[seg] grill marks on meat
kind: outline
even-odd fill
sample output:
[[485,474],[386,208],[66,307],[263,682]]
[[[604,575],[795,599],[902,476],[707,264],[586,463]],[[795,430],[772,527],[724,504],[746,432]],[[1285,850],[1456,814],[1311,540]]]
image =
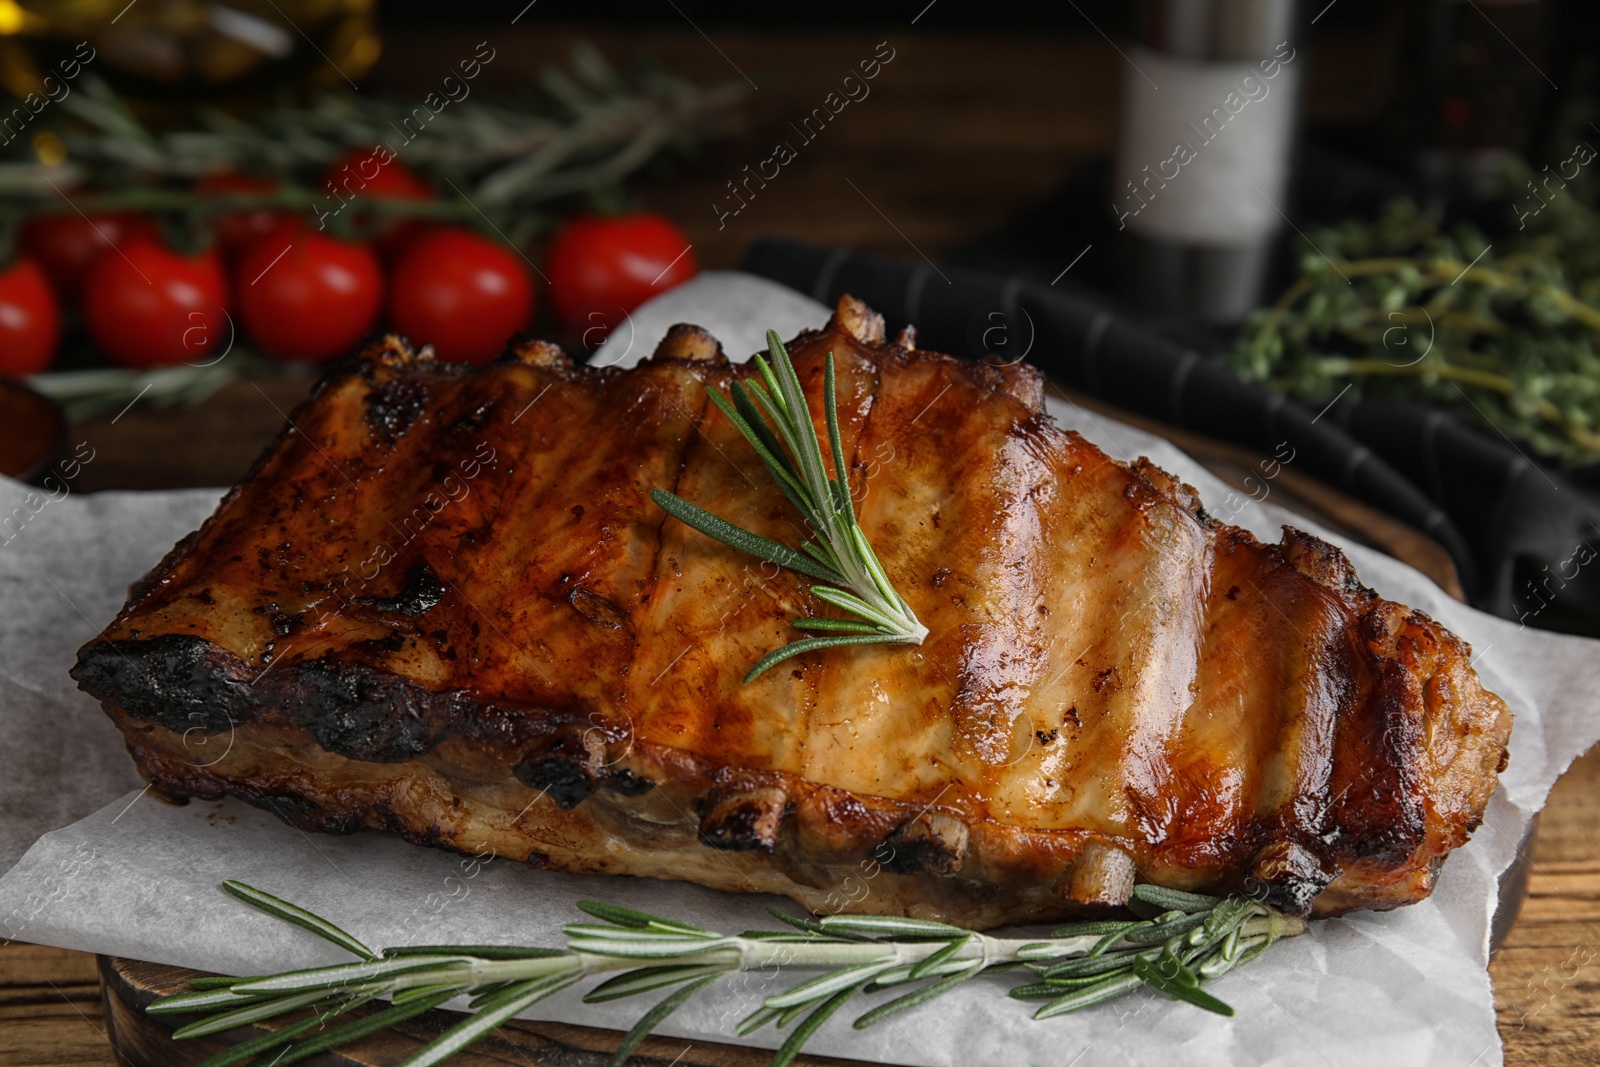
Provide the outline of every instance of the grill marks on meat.
[[[806,531],[735,429],[704,397],[752,369],[731,365],[704,331],[677,326],[651,360],[631,370],[577,368],[555,347],[529,341],[482,371],[438,363],[392,339],[329,374],[243,484],[139,586],[104,638],[84,647],[75,675],[124,732],[142,770],[167,797],[240,795],[312,830],[388,829],[423,843],[497,852],[568,870],[683,878],[726,889],[783,892],[812,907],[929,914],[979,927],[1122,903],[1135,877],[1181,888],[1262,893],[1289,907],[1323,914],[1420,900],[1442,858],[1477,826],[1503,760],[1511,715],[1474,677],[1468,646],[1428,618],[1364,589],[1336,548],[1290,529],[1278,546],[1205,518],[1193,491],[1144,461],[1122,465],[1044,416],[1036,372],[971,364],[884,340],[882,320],[847,297],[825,330],[802,335],[790,349],[818,413],[825,353],[836,356],[841,431],[860,520],[892,579],[931,631],[922,647],[874,646],[803,656],[742,685],[747,666],[794,635],[789,618],[829,612],[798,577],[725,548],[659,512],[647,492],[661,486],[773,539],[796,545]],[[196,724],[232,742],[193,745]]]

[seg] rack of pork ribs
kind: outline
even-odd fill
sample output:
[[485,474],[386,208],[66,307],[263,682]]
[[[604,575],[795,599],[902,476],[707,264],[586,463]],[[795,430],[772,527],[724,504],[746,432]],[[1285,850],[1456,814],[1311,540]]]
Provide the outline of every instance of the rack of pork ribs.
[[1194,491],[1149,462],[1119,463],[1045,414],[1041,376],[1027,365],[995,366],[921,350],[909,328],[887,342],[882,318],[845,296],[826,326],[797,336],[790,349],[814,412],[820,412],[824,354],[835,356],[840,427],[860,523],[895,585],[930,632],[924,644],[835,648],[795,658],[744,685],[750,664],[796,635],[789,620],[830,612],[801,577],[739,553],[666,516],[648,497],[659,486],[771,539],[798,545],[803,525],[746,442],[705,395],[753,373],[698,327],[675,326],[651,358],[630,369],[578,365],[552,344],[522,340],[485,368],[446,363],[391,337],[331,369],[242,483],[138,585],[111,626],[82,650],[73,676],[103,704],[152,787],[167,799],[241,797],[310,832],[392,831],[412,841],[569,871],[688,880],[723,890],[782,893],[815,910],[913,914],[982,927],[1120,906],[1137,879],[1195,891],[1255,893],[1299,914],[1395,907],[1427,896],[1440,862],[1476,828],[1504,762],[1511,713],[1474,675],[1468,645],[1434,621],[1363,586],[1337,548],[1289,527],[1276,545],[1208,517]]

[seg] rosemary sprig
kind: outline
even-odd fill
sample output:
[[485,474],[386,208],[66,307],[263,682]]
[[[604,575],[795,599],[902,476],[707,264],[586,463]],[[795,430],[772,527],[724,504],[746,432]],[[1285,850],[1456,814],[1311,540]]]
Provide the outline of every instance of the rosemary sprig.
[[665,511],[709,537],[761,559],[820,580],[809,589],[818,599],[855,615],[855,619],[801,618],[791,623],[797,629],[823,635],[796,640],[762,657],[743,677],[747,684],[772,665],[802,653],[834,647],[880,643],[920,644],[929,632],[894,588],[856,519],[838,423],[834,360],[831,351],[826,355],[823,394],[830,457],[825,459],[804,391],[785,346],[775,331],[768,331],[770,363],[759,354],[753,357],[760,380],[734,381],[728,397],[708,386],[709,397],[745,438],[786,497],[800,512],[812,534],[797,550],[745,530],[663,489],[652,489],[651,498]]
[[230,382],[247,374],[259,377],[292,373],[292,368],[239,350],[221,359],[201,364],[185,364],[136,370],[112,367],[53,371],[29,376],[28,385],[60,403],[69,422],[75,423],[121,410],[139,399],[157,408],[178,405],[196,407]]
[[[196,979],[191,992],[159,999],[146,1009],[153,1015],[197,1016],[173,1035],[180,1039],[210,1035],[296,1011],[310,1012],[304,1018],[220,1052],[201,1067],[221,1067],[250,1060],[279,1067],[356,1040],[462,996],[471,997],[469,1015],[403,1061],[400,1067],[421,1067],[442,1062],[541,1000],[595,975],[610,975],[583,998],[593,1004],[673,988],[640,1018],[610,1061],[619,1067],[658,1025],[700,991],[737,972],[821,971],[769,996],[737,1026],[738,1035],[801,1020],[774,1056],[774,1067],[788,1066],[821,1024],[861,993],[908,989],[854,1019],[858,1031],[922,1005],[983,974],[1024,966],[1033,978],[1010,989],[1011,998],[1043,1001],[1033,1018],[1044,1019],[1090,1007],[1143,986],[1224,1016],[1233,1009],[1203,989],[1204,984],[1258,957],[1276,938],[1304,933],[1307,922],[1247,898],[1215,898],[1139,884],[1131,906],[1147,918],[1074,924],[1041,939],[1002,939],[927,920],[881,916],[832,915],[811,921],[769,909],[788,929],[727,935],[609,904],[582,901],[578,907],[600,922],[568,924],[565,950],[500,946],[421,946],[373,951],[329,921],[253,887],[229,880],[222,888],[245,903],[311,931],[357,957],[356,963],[252,977]],[[329,1030],[332,1020],[379,997],[389,999],[391,1007]]]
[[[735,126],[745,92],[733,83],[704,89],[655,66],[619,72],[592,46],[579,44],[568,65],[541,69],[542,92],[494,103],[480,90],[432,111],[425,126],[418,127],[416,98],[344,92],[321,94],[305,105],[287,104],[259,110],[247,121],[219,110],[202,108],[192,128],[160,130],[147,126],[107,83],[89,72],[45,119],[66,147],[66,161],[48,166],[21,147],[0,153],[0,213],[140,210],[201,215],[249,204],[284,209],[338,206],[320,178],[324,167],[350,149],[387,145],[412,169],[437,186],[439,201],[366,202],[358,212],[340,212],[337,224],[376,215],[445,218],[474,225],[486,219],[513,244],[522,245],[552,223],[571,202],[615,206],[624,202],[624,183],[664,156],[680,155]],[[281,188],[267,197],[203,197],[187,192],[192,179],[227,171],[276,177]],[[70,205],[57,189],[72,192]]]

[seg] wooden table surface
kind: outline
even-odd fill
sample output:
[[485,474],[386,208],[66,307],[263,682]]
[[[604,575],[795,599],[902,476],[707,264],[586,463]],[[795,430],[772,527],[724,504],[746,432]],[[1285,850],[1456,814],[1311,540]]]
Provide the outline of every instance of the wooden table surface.
[[[580,35],[617,58],[652,54],[702,82],[748,79],[756,84],[745,132],[708,150],[701,162],[643,190],[642,201],[679,219],[704,267],[730,267],[753,237],[771,232],[902,256],[941,256],[1041,200],[1088,159],[1107,151],[1114,133],[1121,58],[1097,33],[1057,37],[886,26],[856,30],[754,32],[706,26],[629,32],[522,24],[514,30],[500,26],[399,35],[390,42],[371,83],[401,92],[430,86],[440,70],[487,38],[499,52],[485,77],[504,90],[522,85],[539,62],[563,58]],[[1600,1064],[1600,788],[1600,751],[1579,761],[1556,786],[1535,844],[1531,895],[1513,932],[1490,966],[1508,1064]],[[79,479],[78,490],[222,484],[235,479],[280,424],[272,404],[237,392],[191,411],[131,411],[116,423],[103,419],[79,428],[99,454]],[[0,1067],[111,1066],[117,1061],[104,1036],[94,958],[20,943],[0,946]],[[712,205],[742,166],[764,158],[790,118],[808,111],[882,40],[896,50],[868,99],[850,107],[735,219],[719,229]],[[1387,63],[1371,61],[1393,47],[1392,36],[1320,34],[1311,41],[1307,113],[1314,126],[1369,118],[1388,101]],[[287,406],[303,382],[263,382],[279,406]],[[1064,233],[1063,249],[1080,247]]]

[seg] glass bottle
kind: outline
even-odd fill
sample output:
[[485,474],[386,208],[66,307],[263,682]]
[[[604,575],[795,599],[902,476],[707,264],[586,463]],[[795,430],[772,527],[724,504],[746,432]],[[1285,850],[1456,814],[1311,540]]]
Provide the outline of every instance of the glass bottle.
[[1143,0],[1137,22],[1137,43],[1128,50],[1123,78],[1122,117],[1112,175],[1112,192],[1124,289],[1133,299],[1155,311],[1195,316],[1216,323],[1237,322],[1258,305],[1275,237],[1285,223],[1290,169],[1305,61],[1298,39],[1298,6],[1294,0]]

